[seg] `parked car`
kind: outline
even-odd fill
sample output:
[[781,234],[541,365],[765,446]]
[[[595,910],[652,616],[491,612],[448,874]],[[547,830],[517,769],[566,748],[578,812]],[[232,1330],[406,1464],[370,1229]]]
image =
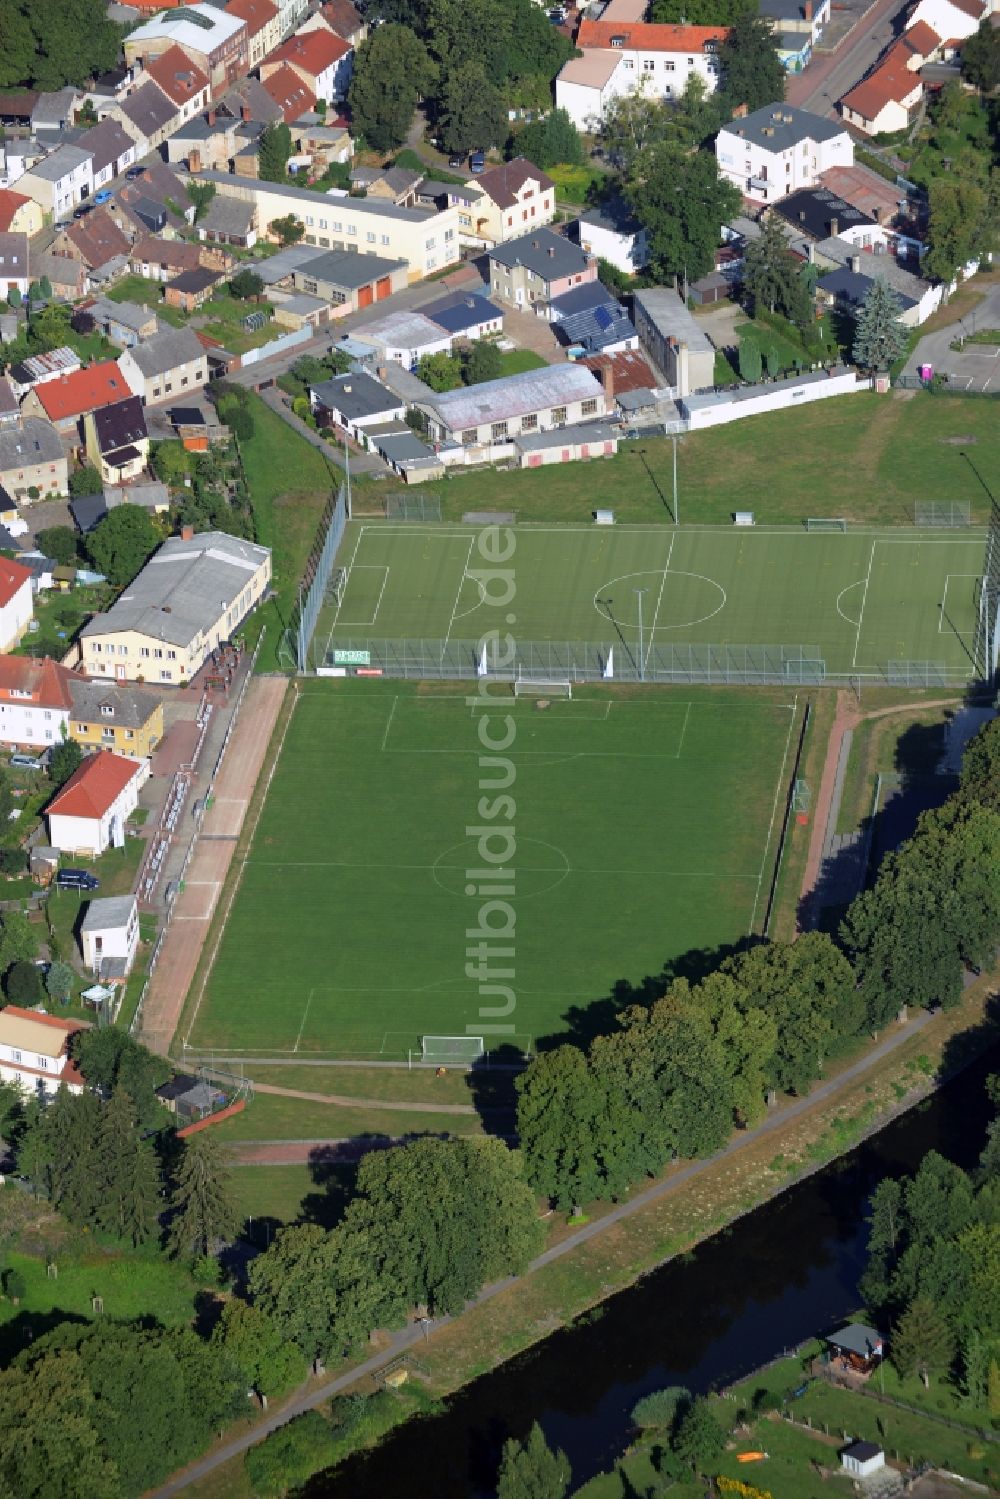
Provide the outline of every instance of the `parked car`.
[[465,157],[459,154],[452,154],[448,160],[448,166],[452,169],[460,169],[464,165]]
[[100,887],[100,880],[90,872],[82,869],[74,868],[66,868],[58,871],[55,882],[58,888],[94,891]]
[[481,150],[477,150],[470,155],[469,162],[471,170],[475,175],[485,171],[486,161],[485,152]]
[[93,201],[94,205],[99,206],[103,205],[111,201],[113,197],[113,192],[107,189],[102,189],[94,195]]
[[145,168],[139,165],[128,168],[125,174],[126,180],[131,181],[135,180],[143,175]]
[[94,206],[93,202],[82,204],[75,209],[73,213],[73,219],[78,221],[93,211]]
[[44,770],[44,764],[41,758],[22,753],[16,753],[11,756],[10,763],[11,768],[36,771]]

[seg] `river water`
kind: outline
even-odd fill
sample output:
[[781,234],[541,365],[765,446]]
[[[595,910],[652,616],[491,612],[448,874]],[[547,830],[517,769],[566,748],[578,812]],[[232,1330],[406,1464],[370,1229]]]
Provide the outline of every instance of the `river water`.
[[667,1264],[581,1320],[455,1394],[442,1415],[403,1426],[372,1453],[315,1478],[304,1492],[311,1499],[403,1499],[432,1494],[435,1499],[475,1499],[494,1493],[501,1444],[511,1434],[522,1438],[538,1419],[550,1444],[564,1447],[572,1464],[574,1488],[613,1464],[629,1441],[629,1412],[641,1394],[679,1383],[698,1393],[729,1382],[808,1337],[831,1329],[857,1309],[856,1281],[864,1263],[866,1198],[879,1178],[912,1170],[931,1148],[967,1167],[976,1161],[991,1113],[982,1086],[987,1073],[1000,1069],[1000,1052],[992,1053],[866,1143],[712,1238],[684,1259]]

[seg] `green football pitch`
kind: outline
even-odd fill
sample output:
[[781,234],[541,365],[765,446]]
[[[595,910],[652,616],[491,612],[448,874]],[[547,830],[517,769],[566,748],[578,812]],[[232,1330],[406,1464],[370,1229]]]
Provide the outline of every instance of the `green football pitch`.
[[942,531],[886,530],[809,531],[804,528],[516,527],[509,567],[514,597],[506,611],[485,600],[476,569],[485,567],[477,541],[482,533],[468,525],[351,522],[337,560],[347,577],[338,603],[331,597],[321,613],[311,648],[314,665],[332,661],[332,651],[382,641],[475,642],[483,632],[500,627],[522,642],[583,642],[616,647],[634,662],[638,653],[640,606],[643,612],[643,659],[648,668],[670,646],[785,647],[821,661],[827,676],[885,676],[890,662],[935,663],[952,679],[973,676],[977,584],[984,566],[985,532],[978,530]]
[[[210,976],[186,1040],[193,1048],[227,1054],[405,1058],[423,1035],[484,1035],[488,1048],[608,1027],[608,1011],[680,954],[733,942],[761,926],[778,846],[804,702],[781,690],[586,688],[547,706],[505,693],[484,705],[453,685],[313,680],[302,684]],[[516,997],[508,1016],[484,1016],[483,1007],[505,1009],[511,1001],[481,994],[474,949],[484,900],[484,861],[501,854],[512,871],[514,924],[510,956],[491,959]],[[517,847],[478,843],[483,827],[510,829]],[[502,783],[512,802],[498,811],[489,804]],[[501,752],[484,749],[483,738],[512,741]],[[511,920],[494,912],[486,924]]]

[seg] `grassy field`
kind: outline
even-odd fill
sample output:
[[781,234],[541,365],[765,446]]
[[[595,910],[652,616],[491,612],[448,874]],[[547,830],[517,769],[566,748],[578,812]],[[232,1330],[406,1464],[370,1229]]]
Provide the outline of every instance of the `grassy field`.
[[252,634],[265,622],[268,634],[259,664],[261,670],[275,669],[277,644],[288,623],[295,601],[299,582],[316,538],[316,530],[336,481],[322,454],[289,426],[257,396],[249,397],[255,428],[253,438],[240,443],[240,452],[247,478],[258,542],[272,549],[274,599],[260,609],[247,621],[246,634]]
[[[913,523],[913,500],[946,498],[971,502],[974,521],[986,521],[990,500],[981,482],[962,454],[964,448],[986,480],[1000,469],[1000,427],[992,402],[900,392],[887,397],[864,392],[791,411],[756,416],[724,427],[684,436],[678,446],[682,519],[687,523],[731,524],[734,509],[753,508],[759,523],[799,523],[807,515],[842,515],[853,520],[897,525]],[[597,505],[613,505],[618,521],[662,523],[668,520],[671,495],[671,443],[664,438],[625,443],[615,458],[514,472],[478,471],[421,487],[421,494],[439,496],[447,519],[460,519],[465,511],[480,509],[516,510],[520,520],[589,522]],[[358,486],[359,507],[364,487]]]
[[[742,647],[787,647],[809,661],[826,663],[798,679],[812,682],[826,673],[883,676],[892,660],[939,662],[958,683],[973,673],[976,581],[983,568],[985,533],[976,529],[942,533],[682,528],[518,528],[508,567],[515,587],[518,661],[540,667],[542,676],[565,677],[583,654],[569,645],[532,656],[529,642],[587,642],[591,671],[615,648],[619,676],[688,669],[690,647],[730,647],[737,655]],[[380,641],[425,640],[432,655],[470,662],[478,639],[504,621],[476,571],[483,568],[481,534],[470,526],[355,523],[347,532],[340,554],[349,575],[340,605],[331,600],[321,616],[312,646],[316,663],[330,662],[332,649],[373,649],[371,665],[382,664]]]
[[501,354],[502,368],[500,374],[504,377],[546,367],[546,362],[540,355],[529,349],[513,349]]
[[420,1113],[382,1108],[357,1108],[325,1102],[258,1093],[245,1110],[216,1126],[214,1134],[221,1144],[251,1141],[347,1139],[362,1135],[385,1135],[397,1138],[414,1133],[457,1134],[475,1134],[483,1132],[479,1115]]
[[481,790],[496,774],[481,764],[476,713],[459,693],[430,693],[401,684],[344,682],[303,688],[189,1042],[218,1053],[404,1057],[422,1034],[486,1034],[491,1045],[587,1031],[608,1022],[609,1010],[680,953],[736,940],[759,922],[774,845],[772,834],[797,718],[787,692],[702,692],[695,703],[687,692],[598,691],[556,702],[542,715],[531,701],[504,701],[518,739],[510,752],[516,771],[517,1014],[507,1020],[507,996],[481,998],[478,977],[466,973],[466,929],[476,924],[482,897],[466,894],[467,873],[498,852],[497,843],[477,848]]
[[154,309],[159,318],[175,327],[184,327],[187,322],[187,316],[181,309],[168,306],[162,299],[162,285],[156,281],[131,273],[109,289],[106,295],[112,300],[118,302],[126,301]]

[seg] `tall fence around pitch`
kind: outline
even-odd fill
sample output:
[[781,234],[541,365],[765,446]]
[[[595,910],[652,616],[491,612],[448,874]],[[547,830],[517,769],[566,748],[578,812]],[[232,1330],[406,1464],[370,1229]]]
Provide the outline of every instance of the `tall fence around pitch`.
[[335,497],[331,498],[321,521],[317,536],[321,537],[309,559],[303,576],[295,619],[288,633],[294,641],[295,664],[300,673],[309,670],[309,651],[348,517],[347,484],[342,483]]
[[651,644],[640,653],[636,643],[622,640],[599,642],[518,641],[513,659],[501,658],[483,641],[426,639],[377,639],[368,637],[334,640],[317,666],[406,679],[465,680],[487,677],[497,680],[594,682],[598,681],[799,686],[871,684],[940,687],[963,687],[968,679],[938,661],[892,661],[878,671],[831,673],[820,648],[810,645],[685,645]]

